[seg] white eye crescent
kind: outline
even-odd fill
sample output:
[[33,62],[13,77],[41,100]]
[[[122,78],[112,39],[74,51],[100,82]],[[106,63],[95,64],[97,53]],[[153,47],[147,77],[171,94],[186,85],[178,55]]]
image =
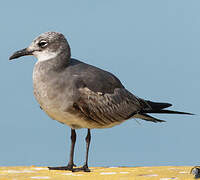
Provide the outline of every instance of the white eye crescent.
[[41,40],[38,44],[38,46],[43,48],[47,46],[48,44],[49,43],[45,40]]

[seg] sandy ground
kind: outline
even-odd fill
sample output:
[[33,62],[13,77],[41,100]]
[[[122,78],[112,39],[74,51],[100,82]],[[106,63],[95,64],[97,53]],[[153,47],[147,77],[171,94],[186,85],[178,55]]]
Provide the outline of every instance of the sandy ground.
[[90,173],[82,172],[78,172],[73,173],[69,171],[49,171],[47,167],[38,167],[34,166],[26,167],[18,166],[20,167],[0,167],[0,180],[19,180],[38,179],[67,180],[71,180],[75,179],[82,180],[119,180],[141,180],[145,179],[150,180],[191,180],[195,178],[190,172],[193,167],[185,166],[174,166],[152,167],[90,167],[91,171]]

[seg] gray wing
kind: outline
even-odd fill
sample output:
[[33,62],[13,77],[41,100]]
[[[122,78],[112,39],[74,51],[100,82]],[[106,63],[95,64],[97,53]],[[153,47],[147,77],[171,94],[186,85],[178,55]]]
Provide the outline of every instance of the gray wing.
[[120,122],[122,121],[130,118],[135,114],[141,110],[141,105],[137,97],[136,97],[129,92],[124,88],[116,88],[113,93],[106,93],[104,94],[100,92],[95,92],[86,87],[78,89],[80,93],[80,97],[79,100],[73,106],[77,109],[89,119],[93,121],[94,121],[100,125],[105,126],[111,124],[115,122]]
[[91,91],[95,92],[108,93],[113,93],[116,88],[124,88],[124,87],[118,78],[111,73],[109,72],[96,67],[82,62],[75,59],[71,59],[71,64],[69,68],[68,67],[68,71],[70,71],[70,74],[77,76],[76,81],[76,86],[77,88],[84,87],[88,87]]
[[77,110],[88,119],[102,126],[105,126],[117,122],[121,122],[134,116],[144,119],[148,121],[158,122],[160,121],[145,114],[146,111],[150,111],[152,109],[149,103],[151,101],[146,101],[142,99],[135,96],[127,90],[124,87],[121,83],[119,79],[112,74],[108,72],[98,68],[81,62],[74,59],[72,59],[72,64],[71,68],[73,68],[73,74],[77,74],[77,78],[75,82],[76,89],[78,90],[79,97],[74,104],[74,108]]

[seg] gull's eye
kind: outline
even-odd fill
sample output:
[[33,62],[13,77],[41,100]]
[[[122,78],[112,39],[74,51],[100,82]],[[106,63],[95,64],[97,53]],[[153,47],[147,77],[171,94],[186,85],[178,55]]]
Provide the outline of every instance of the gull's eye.
[[45,40],[41,40],[38,44],[38,46],[43,48],[47,46],[48,44],[49,43]]

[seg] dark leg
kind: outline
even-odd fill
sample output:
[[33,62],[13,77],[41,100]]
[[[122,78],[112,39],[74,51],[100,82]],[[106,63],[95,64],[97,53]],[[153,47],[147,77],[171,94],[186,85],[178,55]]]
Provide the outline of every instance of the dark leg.
[[74,154],[74,150],[76,139],[76,133],[74,129],[71,129],[71,144],[70,157],[69,162],[67,166],[57,167],[49,167],[48,166],[49,170],[72,170],[75,165],[74,164],[73,160]]
[[[88,168],[88,160],[89,149],[90,145],[91,137],[90,129],[88,129],[88,133],[85,139],[86,141],[86,158],[84,166]],[[90,169],[88,169],[88,170],[89,170]]]
[[75,168],[71,171],[75,172],[82,171],[86,172],[90,172],[90,169],[88,167],[88,158],[89,148],[91,139],[91,135],[90,130],[89,128],[88,131],[87,135],[85,139],[86,143],[86,157],[84,165],[80,168]]

